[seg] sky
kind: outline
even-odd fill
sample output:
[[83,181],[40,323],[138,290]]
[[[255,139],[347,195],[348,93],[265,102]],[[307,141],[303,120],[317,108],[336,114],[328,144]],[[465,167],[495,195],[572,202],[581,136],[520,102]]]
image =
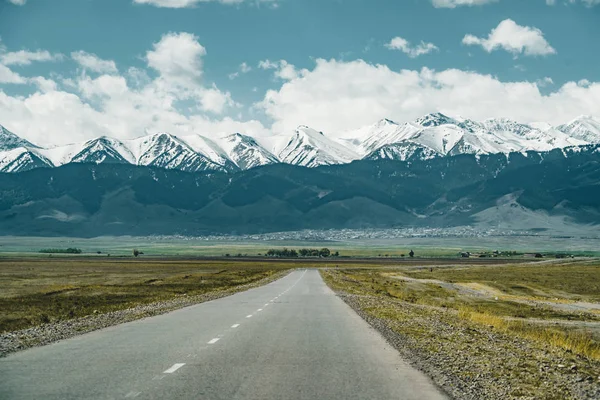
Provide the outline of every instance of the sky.
[[302,124],[335,136],[387,118],[402,123],[434,111],[478,120],[503,117],[526,123],[545,122],[558,126],[582,115],[600,115],[600,0],[52,0],[0,0],[0,125],[41,146],[61,145],[105,135],[125,139],[163,131],[177,135],[200,134],[208,136],[233,132],[262,136],[288,132]]

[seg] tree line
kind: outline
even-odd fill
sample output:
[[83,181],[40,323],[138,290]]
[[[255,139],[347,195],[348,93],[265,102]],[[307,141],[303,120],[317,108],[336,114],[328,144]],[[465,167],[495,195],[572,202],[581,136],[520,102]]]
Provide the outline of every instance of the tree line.
[[40,253],[61,254],[81,254],[83,250],[76,248],[58,249],[52,248],[48,248],[50,249],[42,249],[39,251]]
[[329,248],[315,249],[307,249],[305,248],[297,250],[284,248],[285,249],[270,249],[266,254],[267,256],[272,257],[288,258],[307,257],[317,257],[321,258],[334,257],[339,257],[339,253],[337,250],[334,254]]

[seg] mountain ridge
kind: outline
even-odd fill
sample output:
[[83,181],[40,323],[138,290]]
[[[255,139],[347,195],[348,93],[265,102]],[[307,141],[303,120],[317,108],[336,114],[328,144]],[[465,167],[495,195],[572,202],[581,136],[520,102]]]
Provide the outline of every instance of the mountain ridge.
[[259,138],[239,133],[220,134],[209,137],[199,134],[176,136],[164,131],[132,139],[122,140],[105,136],[83,142],[49,148],[37,146],[0,126],[0,172],[20,172],[35,168],[59,166],[70,163],[127,163],[137,165],[147,165],[192,172],[204,170],[232,172],[278,163],[315,167],[323,165],[345,164],[357,160],[393,159],[402,161],[452,156],[460,154],[488,154],[535,151],[549,151],[556,148],[566,148],[600,143],[600,119],[589,116],[582,116],[557,127],[521,123],[505,118],[490,119],[480,122],[459,117],[455,118],[439,113],[433,113],[401,125],[389,119],[383,119],[372,125],[330,136],[305,125],[300,126],[292,132]]
[[190,235],[258,233],[313,229],[360,229],[375,228],[476,226],[480,223],[509,225],[502,219],[508,210],[514,209],[517,215],[530,216],[532,221],[563,220],[578,226],[598,226],[600,218],[600,144],[575,148],[536,152],[482,155],[467,154],[410,161],[384,160],[361,160],[346,164],[328,165],[311,168],[286,164],[273,164],[235,172],[202,170],[191,172],[119,163],[91,164],[69,164],[56,168],[40,168],[18,173],[0,173],[0,235],[78,236],[172,234]]

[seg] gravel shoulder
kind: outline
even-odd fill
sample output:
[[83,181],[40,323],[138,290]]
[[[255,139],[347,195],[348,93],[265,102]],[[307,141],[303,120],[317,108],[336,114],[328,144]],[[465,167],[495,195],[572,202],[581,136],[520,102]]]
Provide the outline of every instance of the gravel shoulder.
[[325,281],[337,294],[344,301],[374,328],[380,332],[411,364],[425,373],[448,394],[456,399],[600,399],[600,363],[561,349],[545,346],[540,343],[500,332],[490,326],[481,325],[459,318],[455,312],[421,304],[415,304],[368,292],[358,293],[345,291],[341,275],[323,271]]
[[266,278],[258,281],[221,290],[217,290],[199,295],[191,296],[183,295],[171,300],[142,305],[127,309],[107,313],[90,315],[80,318],[43,324],[31,328],[0,334],[0,357],[4,357],[11,353],[24,350],[33,347],[45,345],[100,329],[140,319],[167,313],[174,310],[232,295],[236,293],[264,285],[281,278],[290,273],[290,270],[284,270],[273,274]]

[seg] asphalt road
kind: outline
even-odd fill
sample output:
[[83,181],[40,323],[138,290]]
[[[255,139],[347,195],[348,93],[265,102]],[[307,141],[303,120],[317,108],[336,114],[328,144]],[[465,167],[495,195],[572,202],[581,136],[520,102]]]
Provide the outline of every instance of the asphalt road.
[[316,270],[300,270],[270,284],[225,298],[200,304],[163,315],[105,329],[53,344],[16,353],[0,360],[0,399],[225,399],[319,399],[446,399],[426,376],[409,366],[386,341],[344,303],[325,284]]

